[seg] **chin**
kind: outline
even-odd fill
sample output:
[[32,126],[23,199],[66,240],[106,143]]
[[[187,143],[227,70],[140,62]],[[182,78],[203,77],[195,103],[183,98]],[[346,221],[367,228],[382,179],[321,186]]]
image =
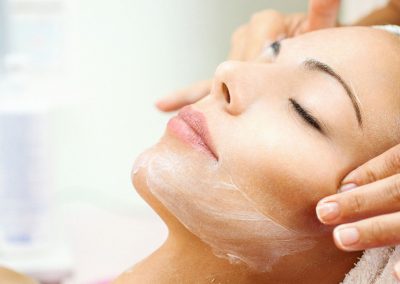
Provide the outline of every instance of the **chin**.
[[176,218],[168,211],[158,198],[153,195],[149,187],[148,182],[149,175],[148,168],[149,163],[151,158],[155,158],[160,148],[171,148],[165,144],[164,137],[163,137],[162,141],[140,154],[135,161],[131,173],[131,181],[133,186],[136,191],[140,196],[161,218],[167,225],[173,223],[177,222]]

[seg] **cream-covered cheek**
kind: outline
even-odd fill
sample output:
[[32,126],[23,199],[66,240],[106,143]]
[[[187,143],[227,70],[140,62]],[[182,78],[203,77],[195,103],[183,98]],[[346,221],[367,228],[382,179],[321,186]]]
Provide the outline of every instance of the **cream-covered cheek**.
[[315,240],[310,236],[285,227],[259,211],[253,203],[235,182],[234,178],[229,173],[222,170],[217,162],[213,161],[203,154],[196,151],[177,153],[164,144],[159,144],[144,153],[138,158],[132,172],[133,176],[141,169],[146,170],[146,181],[149,191],[190,231],[211,247],[215,255],[227,259],[233,263],[243,262],[253,269],[259,271],[268,271],[281,257],[310,249],[314,246]]

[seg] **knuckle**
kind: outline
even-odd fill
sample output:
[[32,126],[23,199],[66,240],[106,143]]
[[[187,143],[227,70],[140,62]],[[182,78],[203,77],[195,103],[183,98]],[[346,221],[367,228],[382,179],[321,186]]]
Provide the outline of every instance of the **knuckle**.
[[398,169],[400,168],[400,149],[396,149],[385,161],[385,165],[387,170]]
[[380,221],[374,221],[371,225],[369,231],[367,235],[366,239],[364,240],[367,245],[370,244],[374,244],[374,243],[382,241],[385,235],[385,228],[384,224]]
[[231,40],[234,44],[235,43],[241,40],[243,37],[245,33],[247,25],[243,25],[241,26],[235,30],[235,31],[232,36]]
[[364,197],[363,199],[362,195],[357,194],[355,195],[354,195],[351,201],[351,205],[350,205],[352,212],[357,213],[361,212],[363,210],[365,202]]
[[372,182],[378,180],[378,176],[375,173],[374,169],[368,164],[364,169],[364,172],[366,177],[369,182]]
[[398,174],[397,174],[391,178],[393,179],[393,180],[391,184],[388,188],[388,193],[391,199],[398,203],[400,203],[400,175]]
[[322,12],[326,12],[327,9],[332,8],[332,6],[335,6],[339,4],[340,2],[340,0],[325,0],[323,1],[311,1],[313,8],[317,9]]
[[264,10],[260,12],[258,12],[252,15],[250,22],[256,24],[258,24],[266,19],[274,19],[280,17],[281,15],[278,11],[270,9],[266,10]]

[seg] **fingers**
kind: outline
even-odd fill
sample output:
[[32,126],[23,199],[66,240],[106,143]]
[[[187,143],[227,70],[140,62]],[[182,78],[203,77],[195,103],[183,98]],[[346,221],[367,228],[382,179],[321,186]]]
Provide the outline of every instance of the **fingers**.
[[239,53],[235,51],[235,55],[239,54],[241,55],[230,59],[243,60],[247,61],[257,59],[267,42],[272,42],[285,36],[286,32],[285,16],[274,10],[265,10],[253,15],[249,24],[243,29],[238,32],[236,39],[233,43],[232,49],[235,50],[237,45],[241,49]]
[[325,224],[334,225],[350,222],[373,216],[400,211],[400,175],[398,174],[388,178],[366,185],[360,187],[356,189],[326,197],[319,202],[316,209],[317,215],[320,221]]
[[286,17],[286,26],[287,32],[286,30],[287,37],[294,37],[299,35],[307,31],[306,29],[308,22],[308,20],[307,15],[303,14],[299,13],[301,14],[294,14]]
[[309,31],[325,28],[333,27],[336,26],[337,16],[339,11],[340,5],[340,0],[310,0],[309,3],[308,30]]
[[356,169],[346,176],[342,182],[343,185],[350,184],[355,183],[353,184],[361,185],[373,182],[395,174],[400,173],[400,145],[397,145],[379,156],[376,157]]
[[242,25],[235,31],[231,39],[231,49],[228,58],[231,60],[242,60],[243,57],[246,44],[246,37],[248,29],[248,25]]
[[383,215],[362,220],[357,222],[341,225],[334,229],[334,240],[337,247],[345,251],[357,251],[377,247],[397,245],[400,241],[400,212]]
[[[282,37],[285,31],[284,16],[277,12],[272,10],[268,10],[255,14],[252,18],[249,24],[241,26],[234,34],[232,38],[232,46],[229,58],[233,60],[241,60],[245,61],[257,59],[267,40],[274,41],[279,37]],[[184,106],[195,102],[209,94],[211,86],[211,80],[200,82],[185,89],[174,93],[158,101],[155,105],[162,111],[174,111]]]
[[[285,17],[281,14],[272,10],[265,10],[254,15],[249,23],[240,27],[234,34],[232,38],[232,46],[229,59],[246,61],[253,60],[258,58],[267,41],[271,41],[271,43],[284,35],[286,27],[285,24]],[[209,94],[211,86],[211,80],[200,82],[185,89],[174,93],[160,100],[156,104],[157,108],[164,112],[176,110],[184,106],[195,102]]]
[[167,112],[177,110],[186,105],[191,104],[199,100],[209,94],[211,86],[211,80],[206,80],[197,83],[187,88],[180,91],[174,93],[168,96],[163,98],[156,102],[156,105],[159,110]]
[[[315,29],[327,24],[332,17],[336,20],[336,16],[339,4],[339,0],[310,0],[310,16],[306,22],[307,17],[300,15],[285,16],[274,10],[265,10],[255,14],[251,19],[249,23],[240,27],[234,34],[232,38],[232,45],[229,59],[247,61],[259,59],[261,52],[268,42],[272,42],[290,35],[298,35],[300,30],[307,30],[303,28],[306,23],[312,23],[308,26]],[[185,105],[193,103],[205,96],[209,93],[211,83],[203,81],[186,89],[176,92],[158,101],[156,105],[161,111],[173,111],[178,109]]]

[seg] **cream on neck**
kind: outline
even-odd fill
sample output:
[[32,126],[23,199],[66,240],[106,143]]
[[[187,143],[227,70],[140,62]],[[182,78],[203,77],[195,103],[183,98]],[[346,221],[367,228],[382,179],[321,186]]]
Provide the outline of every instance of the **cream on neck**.
[[146,183],[151,193],[191,232],[211,247],[216,256],[228,259],[232,263],[245,263],[252,269],[259,272],[269,271],[274,263],[283,256],[310,249],[314,246],[315,242],[312,237],[283,226],[264,214],[257,210],[253,203],[235,183],[231,175],[220,169],[218,163],[211,164],[204,155],[195,151],[183,155],[179,155],[163,144],[159,144],[141,155],[136,162],[132,174],[135,175],[140,168],[146,168]]

